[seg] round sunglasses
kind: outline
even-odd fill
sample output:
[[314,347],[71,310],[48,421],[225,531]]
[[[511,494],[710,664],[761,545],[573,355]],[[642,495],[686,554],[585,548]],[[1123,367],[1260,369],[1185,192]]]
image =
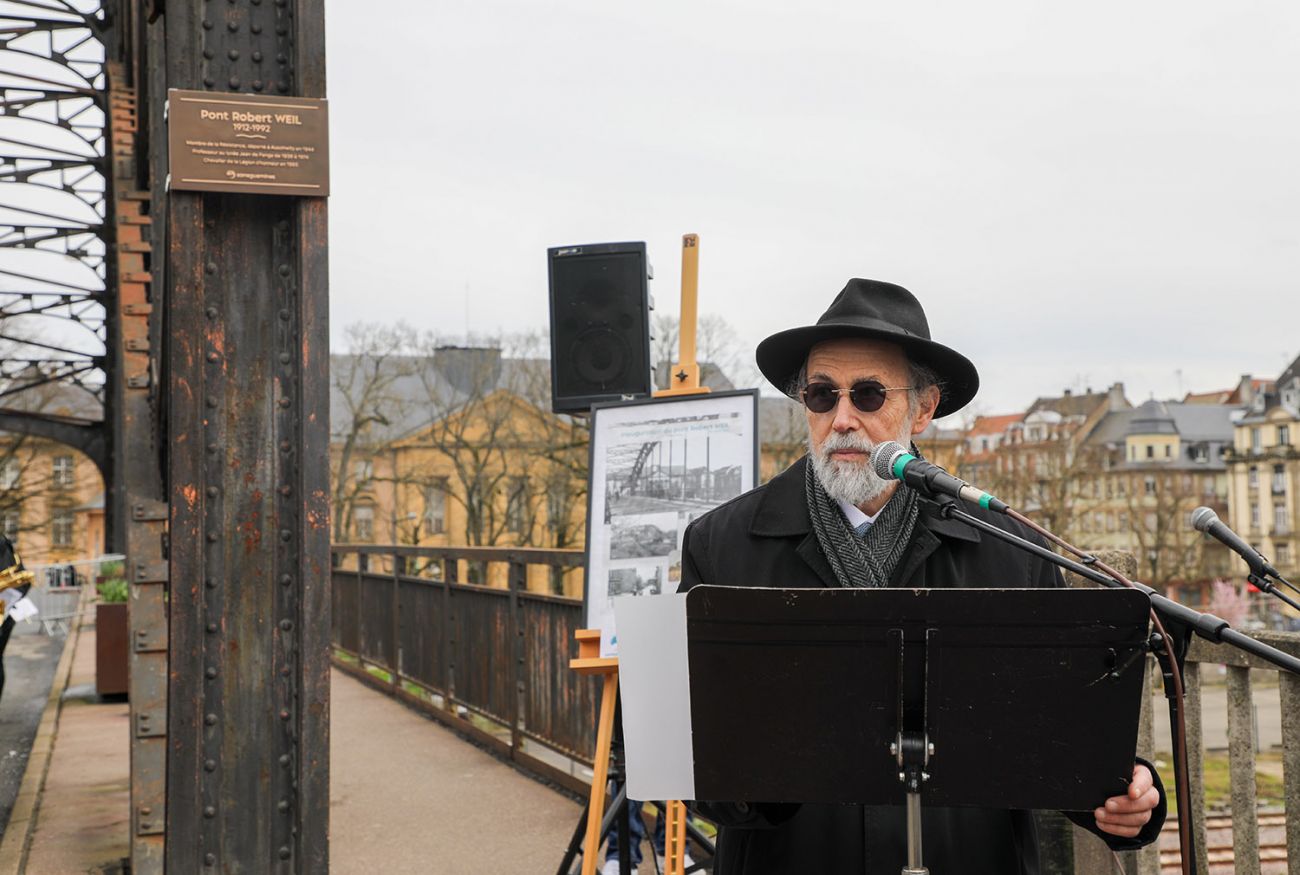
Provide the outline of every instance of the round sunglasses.
[[878,411],[884,404],[889,391],[909,391],[917,387],[886,387],[874,380],[856,382],[849,388],[840,388],[829,382],[811,382],[803,389],[801,395],[804,404],[811,412],[819,414],[829,412],[835,408],[841,395],[847,394],[853,406],[861,412],[868,413]]

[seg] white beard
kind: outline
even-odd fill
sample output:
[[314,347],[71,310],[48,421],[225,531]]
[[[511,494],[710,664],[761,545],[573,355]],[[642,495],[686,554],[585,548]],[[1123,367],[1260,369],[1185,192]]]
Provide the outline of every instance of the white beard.
[[[862,433],[839,433],[832,431],[819,448],[815,447],[810,434],[808,441],[809,458],[819,482],[831,498],[859,507],[879,497],[889,490],[895,481],[882,479],[870,465],[870,455],[877,445]],[[832,458],[831,453],[837,450],[858,450],[867,454],[863,461],[840,461]],[[896,440],[904,446],[911,446],[911,422],[906,422],[901,430],[902,434]]]

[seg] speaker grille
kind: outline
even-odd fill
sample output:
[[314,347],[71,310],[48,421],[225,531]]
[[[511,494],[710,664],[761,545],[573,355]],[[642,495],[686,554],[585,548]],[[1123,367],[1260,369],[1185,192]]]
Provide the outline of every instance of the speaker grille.
[[648,301],[644,243],[600,244],[550,250],[553,404],[556,411],[580,411],[599,401],[649,394]]

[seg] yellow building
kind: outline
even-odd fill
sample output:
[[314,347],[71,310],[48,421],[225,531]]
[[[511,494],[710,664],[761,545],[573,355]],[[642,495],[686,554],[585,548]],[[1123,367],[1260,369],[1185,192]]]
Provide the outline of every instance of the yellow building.
[[1240,406],[1220,403],[1159,401],[1152,399],[1131,410],[1110,413],[1089,436],[1085,447],[1093,474],[1080,480],[1080,511],[1076,525],[1082,542],[1096,549],[1121,549],[1136,555],[1140,579],[1184,603],[1204,607],[1210,600],[1210,584],[1215,578],[1235,576],[1228,552],[1190,527],[1190,514],[1197,506],[1207,506],[1226,516],[1228,504],[1228,481],[1225,457],[1232,440],[1233,417],[1239,414]]
[[5,433],[0,436],[0,528],[16,545],[25,564],[29,566],[64,563],[99,556],[104,552],[104,485],[98,469],[92,460],[73,448],[44,438]]
[[1229,525],[1254,547],[1270,559],[1280,572],[1294,582],[1300,583],[1300,537],[1296,532],[1297,516],[1300,512],[1300,483],[1300,357],[1286,368],[1273,385],[1256,394],[1235,427],[1233,445],[1227,457],[1231,493]]
[[[332,436],[334,542],[421,546],[572,548],[584,545],[588,432],[586,420],[553,414],[549,408],[549,373],[546,360],[502,358],[500,349],[441,347],[428,357],[393,356],[380,366],[388,376],[376,380],[371,365],[335,355]],[[506,586],[509,569],[503,564],[460,559],[452,569],[417,559],[407,563],[407,573],[455,576],[456,581]],[[528,569],[528,590],[581,596],[581,572],[558,573],[534,564]]]

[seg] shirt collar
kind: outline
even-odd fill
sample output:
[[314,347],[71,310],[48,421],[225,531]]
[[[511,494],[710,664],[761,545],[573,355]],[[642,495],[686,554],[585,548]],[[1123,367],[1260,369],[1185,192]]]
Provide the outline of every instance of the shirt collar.
[[855,505],[839,499],[836,500],[848,523],[851,528],[856,530],[864,524],[874,524],[880,512],[874,515],[868,515]]

